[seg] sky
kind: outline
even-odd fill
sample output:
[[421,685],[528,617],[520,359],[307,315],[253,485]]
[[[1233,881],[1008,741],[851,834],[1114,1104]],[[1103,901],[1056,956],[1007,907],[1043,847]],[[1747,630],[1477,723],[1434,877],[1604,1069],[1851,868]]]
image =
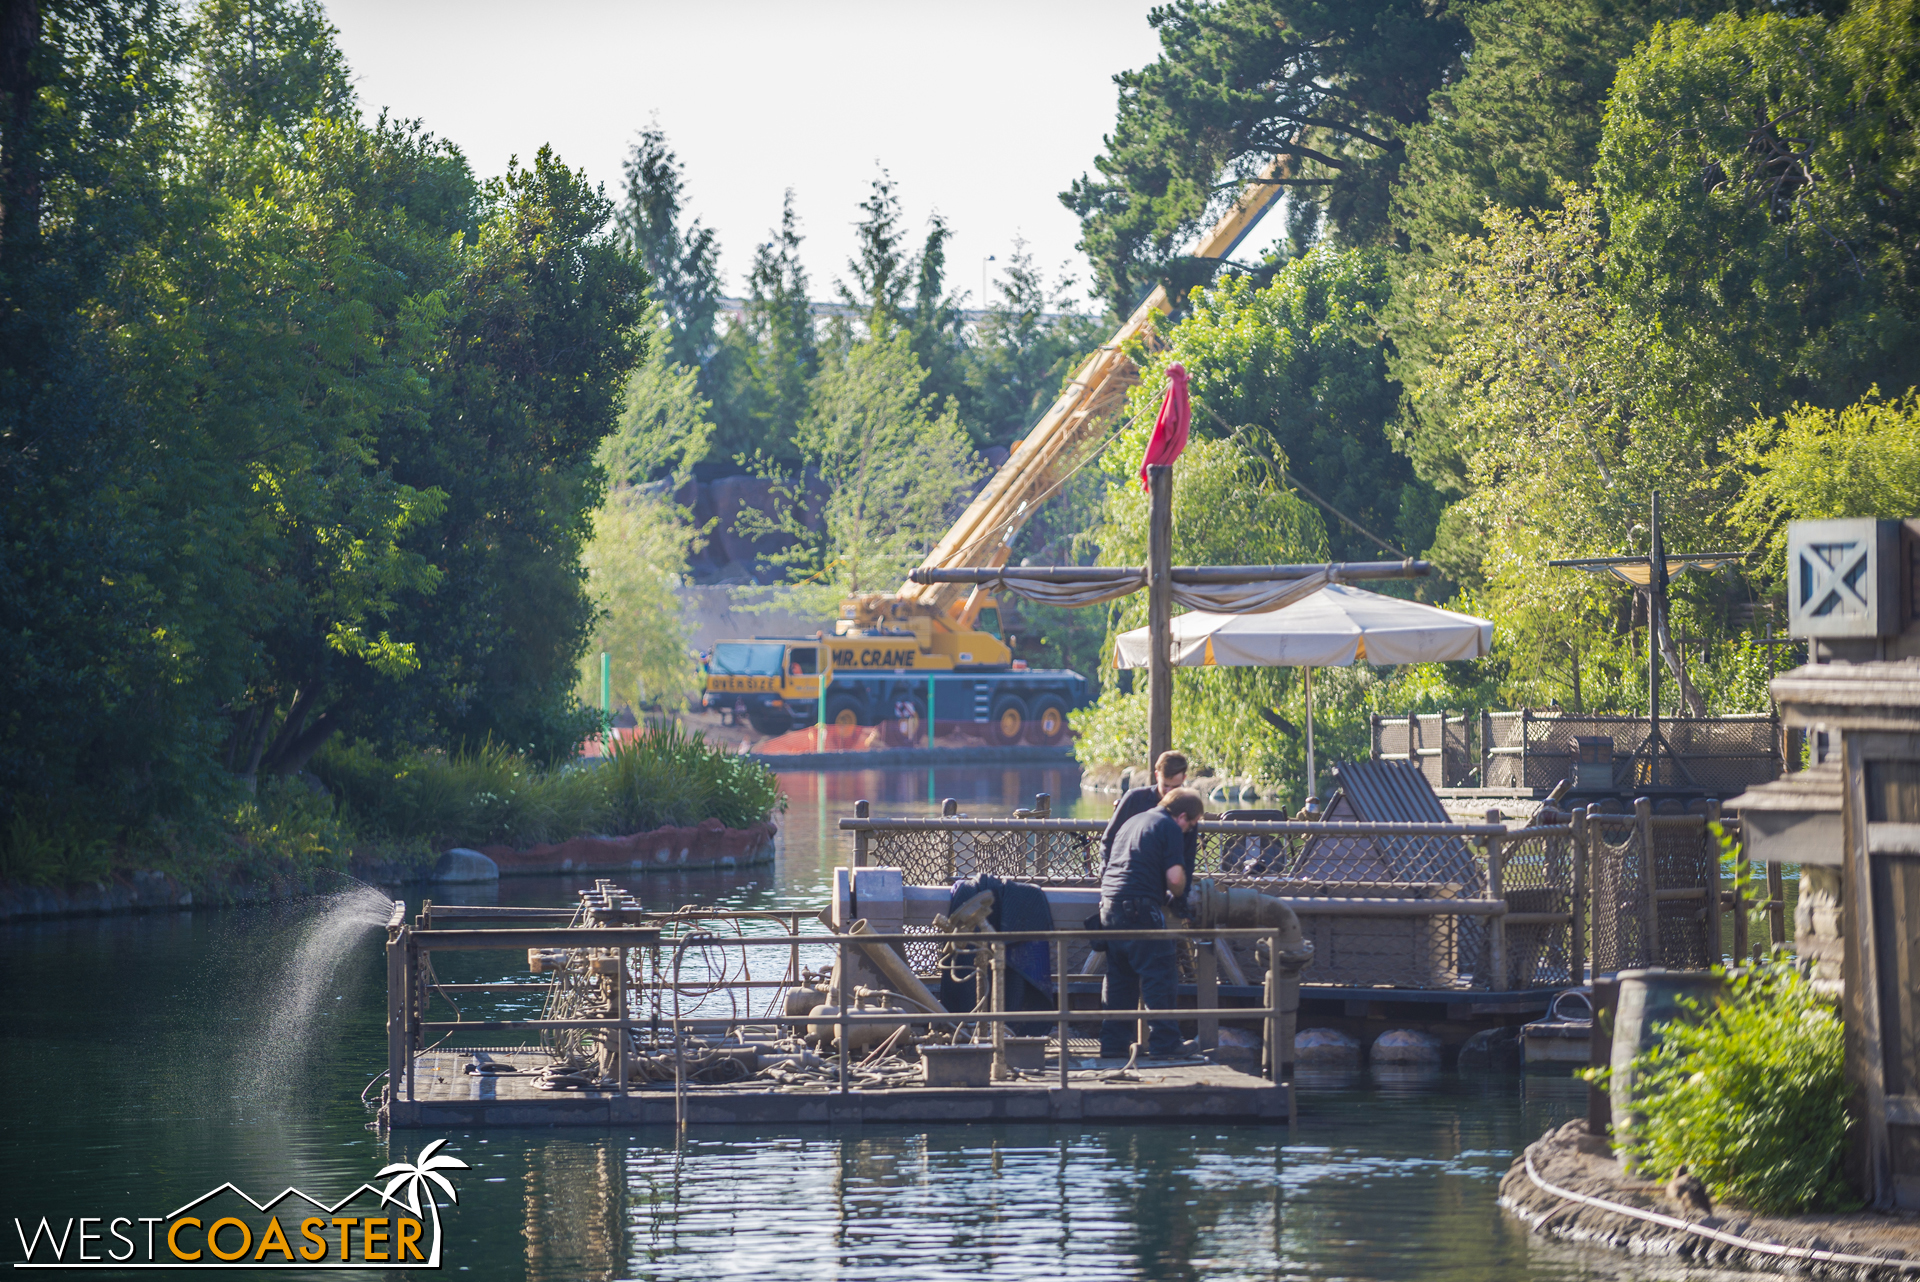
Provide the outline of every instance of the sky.
[[950,225],[949,285],[978,307],[983,266],[991,276],[1021,237],[1050,279],[1065,265],[1085,298],[1091,273],[1076,247],[1078,224],[1057,195],[1091,166],[1116,115],[1115,73],[1151,62],[1159,50],[1145,0],[973,0],[959,5],[918,0],[693,3],[463,0],[326,0],[368,116],[385,108],[455,142],[482,176],[503,172],[511,155],[529,159],[543,143],[613,193],[633,137],[656,117],[685,166],[687,212],[717,230],[727,293],[740,294],[754,247],[771,236],[786,188],[795,192],[813,298],[828,299],[854,248],[853,226],[880,165],[891,171],[916,243],[936,209]]

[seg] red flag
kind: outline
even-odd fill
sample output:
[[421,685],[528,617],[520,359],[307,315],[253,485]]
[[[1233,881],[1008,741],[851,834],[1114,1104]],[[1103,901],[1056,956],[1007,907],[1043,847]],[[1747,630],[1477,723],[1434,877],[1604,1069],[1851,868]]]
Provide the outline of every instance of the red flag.
[[1182,364],[1174,363],[1166,369],[1169,385],[1144,455],[1140,476],[1143,489],[1148,489],[1147,466],[1173,463],[1183,450],[1188,440],[1191,413],[1186,370]]

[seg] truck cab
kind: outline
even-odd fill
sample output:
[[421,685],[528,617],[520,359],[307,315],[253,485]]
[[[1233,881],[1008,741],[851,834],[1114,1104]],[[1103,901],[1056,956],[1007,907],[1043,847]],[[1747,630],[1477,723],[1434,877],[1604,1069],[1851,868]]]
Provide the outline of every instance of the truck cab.
[[730,708],[762,734],[780,734],[795,724],[811,724],[817,717],[822,670],[830,671],[831,657],[824,642],[812,639],[757,638],[746,640],[717,642],[708,665],[703,705],[710,708]]

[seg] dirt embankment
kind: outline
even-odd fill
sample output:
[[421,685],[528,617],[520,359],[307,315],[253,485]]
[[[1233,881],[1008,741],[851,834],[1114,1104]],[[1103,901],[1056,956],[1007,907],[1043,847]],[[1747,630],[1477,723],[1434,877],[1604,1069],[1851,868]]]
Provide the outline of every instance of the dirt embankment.
[[1525,1150],[1501,1181],[1500,1204],[1535,1231],[1566,1240],[1709,1266],[1829,1278],[1869,1280],[1920,1279],[1920,1221],[1869,1213],[1768,1217],[1727,1205],[1704,1217],[1677,1205],[1665,1195],[1663,1184],[1626,1176],[1617,1160],[1603,1155],[1581,1120],[1548,1133]]

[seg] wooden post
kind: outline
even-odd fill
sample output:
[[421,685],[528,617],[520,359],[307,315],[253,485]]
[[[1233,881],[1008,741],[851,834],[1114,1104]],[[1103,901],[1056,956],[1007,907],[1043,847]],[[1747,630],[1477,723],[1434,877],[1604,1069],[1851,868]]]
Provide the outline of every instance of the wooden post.
[[1577,808],[1571,815],[1572,914],[1569,954],[1569,982],[1577,986],[1587,983],[1586,969],[1588,956],[1587,945],[1589,925],[1587,910],[1588,888],[1588,840],[1586,814]]
[[1150,498],[1148,557],[1149,674],[1148,757],[1150,765],[1172,747],[1171,718],[1172,677],[1171,670],[1171,507],[1172,465],[1151,465],[1147,467]]
[[[1488,919],[1489,991],[1506,991],[1508,986],[1506,959],[1506,928],[1504,913]],[[1489,884],[1488,897],[1495,900],[1504,900],[1504,850],[1500,836],[1490,835],[1486,839]],[[1496,808],[1490,808],[1484,812],[1485,822],[1494,826],[1502,823],[1502,813]]]
[[1068,943],[1063,940],[1055,942],[1055,974],[1057,990],[1058,1038],[1059,1057],[1058,1080],[1059,1090],[1068,1090],[1070,1065],[1069,1046],[1069,1017],[1070,1003],[1068,982],[1069,976],[1067,957]]
[[[1704,846],[1711,847],[1712,869],[1708,878],[1707,902],[1704,909],[1707,946],[1705,952],[1709,968],[1720,963],[1722,956],[1720,861],[1720,845],[1708,825],[1720,822],[1720,804],[1718,800],[1709,800],[1701,837]],[[1736,872],[1741,864],[1736,863]]]
[[1636,830],[1640,838],[1642,861],[1643,899],[1643,944],[1646,967],[1658,967],[1664,965],[1658,909],[1658,888],[1651,798],[1642,797],[1635,799]]
[[1660,782],[1660,728],[1659,724],[1660,660],[1658,649],[1658,627],[1666,601],[1667,580],[1664,549],[1660,526],[1660,494],[1656,491],[1651,495],[1649,535],[1648,627],[1649,731],[1648,745],[1649,785],[1658,786]]
[[1776,948],[1785,947],[1788,941],[1785,918],[1784,891],[1781,863],[1769,861],[1766,865],[1770,944]]
[[[854,832],[853,868],[869,866],[871,833],[868,829],[859,829]],[[869,800],[856,800],[854,811],[855,819],[865,819],[870,817],[871,810]]]
[[[1194,943],[1194,953],[1196,988],[1196,1005],[1202,1009],[1220,1009],[1216,949],[1222,945],[1218,939],[1196,939]],[[1197,1020],[1196,1040],[1201,1049],[1209,1050],[1218,1047],[1219,1017],[1202,1017]]]
[[389,1126],[395,1119],[398,1104],[405,1096],[402,1085],[407,1074],[411,1057],[409,1049],[409,1032],[406,1015],[412,992],[412,978],[408,964],[410,933],[404,921],[404,908],[395,913],[397,921],[389,926],[387,944],[388,1012],[388,1074]]
[[1480,713],[1479,723],[1480,739],[1480,757],[1479,786],[1483,788],[1492,787],[1491,775],[1493,735],[1491,712],[1483,708]]
[[[1005,944],[993,943],[988,950],[992,970],[990,1010],[994,1015],[1003,1015],[1006,1009],[1006,983],[1007,953]],[[1007,1026],[1004,1019],[994,1019],[992,1031],[992,1078],[1001,1081],[1010,1075],[1006,1059],[1006,1044]]]
[[1282,999],[1282,982],[1280,956],[1280,933],[1276,931],[1267,937],[1268,964],[1264,983],[1266,1006],[1264,1047],[1268,1081],[1277,1082],[1282,1080],[1285,1048],[1283,1044],[1281,1011]]
[[1750,919],[1748,907],[1748,898],[1751,879],[1751,867],[1743,832],[1738,854],[1735,861],[1730,908],[1733,915],[1733,960],[1735,965],[1745,965],[1749,960],[1750,936]]
[[1422,770],[1420,746],[1420,729],[1417,714],[1410,711],[1407,715],[1407,729],[1408,759],[1414,770],[1418,772]]
[[626,971],[628,952],[625,947],[615,948],[614,999],[614,1016],[620,1022],[615,1032],[617,1039],[617,1053],[613,1058],[619,1078],[617,1092],[621,1097],[628,1094],[630,1016],[627,998]]

